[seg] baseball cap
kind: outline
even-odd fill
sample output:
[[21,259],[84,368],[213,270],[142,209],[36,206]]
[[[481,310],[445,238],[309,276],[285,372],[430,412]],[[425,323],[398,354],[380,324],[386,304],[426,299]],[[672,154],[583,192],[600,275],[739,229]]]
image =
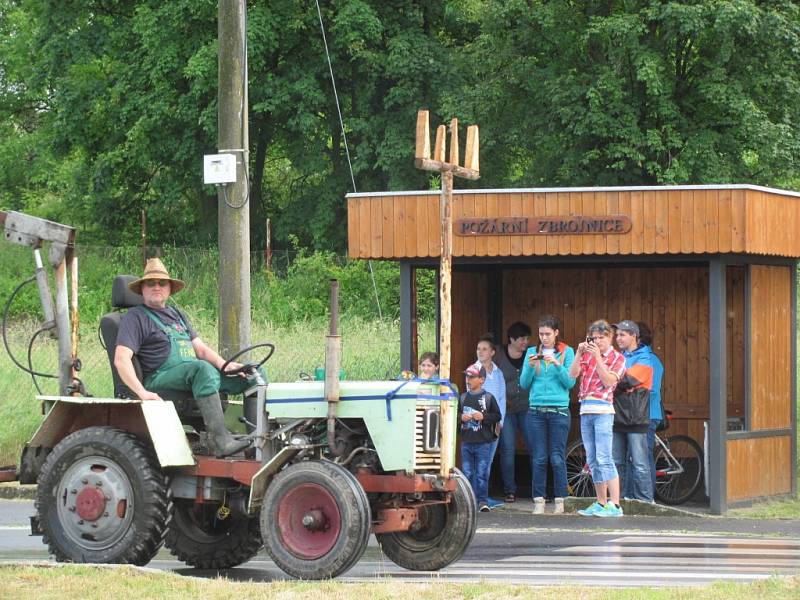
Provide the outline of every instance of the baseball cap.
[[618,323],[613,325],[617,330],[625,331],[637,337],[640,335],[640,331],[638,325],[634,322],[630,320],[623,320]]
[[467,367],[463,372],[467,377],[480,377],[485,379],[486,375],[485,367],[484,368],[474,364]]

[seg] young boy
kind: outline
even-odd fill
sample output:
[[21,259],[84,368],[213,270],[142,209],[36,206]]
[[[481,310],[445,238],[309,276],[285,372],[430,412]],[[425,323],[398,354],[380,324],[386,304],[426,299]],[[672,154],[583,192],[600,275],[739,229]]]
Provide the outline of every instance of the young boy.
[[459,417],[461,425],[461,454],[463,471],[473,489],[480,512],[488,512],[490,508],[488,502],[488,481],[493,445],[496,439],[495,428],[501,417],[500,409],[494,396],[483,389],[486,373],[484,368],[472,364],[464,372],[466,377],[467,391],[461,395],[459,402]]
[[418,369],[418,377],[421,379],[434,379],[438,378],[439,360],[438,354],[431,352],[425,352],[420,357]]

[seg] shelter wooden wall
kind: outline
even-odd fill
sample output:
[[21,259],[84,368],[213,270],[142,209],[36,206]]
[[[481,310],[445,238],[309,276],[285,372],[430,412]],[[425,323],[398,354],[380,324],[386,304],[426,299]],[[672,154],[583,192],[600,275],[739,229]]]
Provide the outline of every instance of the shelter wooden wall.
[[470,364],[476,361],[476,347],[478,339],[489,330],[488,287],[489,276],[487,271],[455,271],[452,280],[453,316],[451,339],[451,378],[459,387],[463,389],[463,377],[459,374]]
[[[741,253],[800,256],[800,237],[794,235],[800,225],[799,197],[742,186],[716,189],[646,188],[638,190],[586,190],[568,191],[504,190],[481,192],[455,192],[452,218],[483,217],[579,215],[592,216],[623,214],[631,218],[633,229],[624,235],[522,236],[454,236],[453,255],[467,257],[522,256]],[[421,193],[416,194],[348,195],[348,228],[349,256],[356,258],[406,258],[439,256],[439,193]]]
[[751,430],[791,428],[792,372],[791,339],[791,299],[792,269],[782,266],[751,266],[751,317],[752,343],[751,406]]
[[786,436],[727,440],[727,501],[732,502],[765,496],[790,493],[792,479],[791,438]]
[[[703,422],[709,418],[709,402],[708,269],[702,266],[675,267],[565,268],[504,268],[502,282],[502,309],[503,331],[495,332],[497,339],[504,338],[506,328],[517,319],[530,324],[535,333],[540,314],[556,314],[562,321],[562,338],[573,347],[584,338],[587,325],[596,318],[605,317],[612,323],[627,317],[648,322],[653,330],[655,350],[666,366],[662,392],[666,404],[676,415],[672,432],[688,434],[702,444]],[[453,279],[454,319],[452,339],[454,372],[474,359],[476,341],[489,327],[488,302],[479,299],[493,293],[488,288],[488,270],[468,271],[456,269]],[[743,267],[728,269],[729,361],[728,376],[728,414],[742,415],[744,410],[744,371],[742,325],[744,318]]]
[[750,317],[752,333],[750,395],[750,430],[754,432],[775,430],[775,436],[727,440],[727,493],[729,502],[791,492],[792,474],[792,392],[793,388],[792,373],[791,337],[794,333],[791,320],[791,287],[793,283],[793,269],[786,266],[753,265],[750,269]]

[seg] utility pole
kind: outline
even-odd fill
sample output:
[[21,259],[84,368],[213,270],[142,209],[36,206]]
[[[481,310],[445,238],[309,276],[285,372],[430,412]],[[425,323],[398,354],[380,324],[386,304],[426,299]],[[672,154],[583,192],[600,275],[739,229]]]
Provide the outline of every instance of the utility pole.
[[[477,125],[468,126],[464,166],[460,166],[459,152],[458,121],[454,117],[450,124],[450,147],[449,160],[445,160],[446,126],[441,124],[437,129],[433,157],[431,155],[428,111],[420,110],[417,117],[416,132],[415,165],[419,169],[440,172],[442,189],[440,199],[440,243],[439,298],[440,313],[439,350],[440,357],[439,374],[441,378],[451,380],[451,338],[452,316],[451,281],[452,261],[452,201],[454,176],[472,180],[480,178],[479,165],[479,131]],[[453,430],[443,426],[441,444],[441,476],[449,477],[449,467],[455,462],[451,455]],[[450,405],[445,399],[440,404],[440,422],[445,423],[451,422]],[[442,387],[441,394],[447,394],[449,389]]]
[[220,153],[230,153],[236,155],[236,182],[219,188],[218,194],[219,294],[219,348],[221,356],[228,356],[250,344],[250,253],[247,163],[249,156],[246,20],[246,0],[218,0],[218,44],[219,48],[218,69],[218,140]]

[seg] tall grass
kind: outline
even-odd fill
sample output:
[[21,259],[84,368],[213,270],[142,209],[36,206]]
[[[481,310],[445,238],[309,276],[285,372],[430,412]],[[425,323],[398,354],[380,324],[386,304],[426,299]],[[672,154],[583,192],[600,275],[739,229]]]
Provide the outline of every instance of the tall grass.
[[[399,317],[399,267],[396,263],[375,261],[370,264],[325,252],[308,254],[298,250],[276,269],[268,270],[263,268],[257,255],[252,256],[251,291],[252,316],[254,320],[289,325],[295,321],[320,318],[327,315],[329,302],[329,280],[334,278],[340,281],[340,305],[342,313],[368,320],[379,318],[395,319]],[[109,308],[112,279],[118,274],[141,274],[141,249],[133,247],[79,247],[79,308],[81,320],[94,324]],[[187,281],[186,290],[175,296],[175,301],[199,318],[215,319],[219,302],[219,253],[214,248],[157,248],[149,251],[162,256],[172,276]],[[34,260],[30,249],[6,244],[0,254],[0,302],[4,305],[15,287],[34,273]],[[435,317],[436,284],[433,269],[420,269],[417,279],[419,317],[424,320]],[[15,318],[27,317],[38,318],[41,313],[35,285],[29,285],[16,298],[10,308],[10,315]]]
[[[399,323],[395,321],[372,321],[346,316],[341,320],[340,331],[342,338],[342,366],[348,379],[367,380],[393,378],[399,371]],[[281,325],[263,321],[253,321],[252,342],[267,341],[275,344],[277,351],[265,366],[270,381],[295,381],[303,372],[313,374],[315,367],[324,366],[324,342],[328,323],[320,318]],[[37,391],[30,376],[14,366],[4,349],[0,357],[0,465],[17,463],[23,445],[33,434],[41,421],[40,405],[35,398]],[[95,324],[84,322],[80,334],[79,356],[84,366],[79,375],[92,395],[102,397],[113,396],[113,385],[107,355],[98,338]],[[39,337],[32,356],[33,370],[55,374],[57,367],[57,349],[55,341]],[[20,321],[11,329],[9,338],[14,355],[25,365],[27,341],[37,325],[31,321]],[[189,314],[201,337],[212,346],[216,345],[217,333],[215,321],[210,316]],[[433,322],[420,323],[420,348],[435,348]],[[52,379],[38,379],[44,395],[57,395],[57,381]]]
[[[300,250],[285,254],[277,268],[267,271],[260,264],[260,257],[253,255],[251,284],[252,342],[264,340],[276,343],[277,351],[266,367],[272,381],[290,381],[324,363],[324,339],[329,298],[329,279],[340,280],[341,331],[343,335],[343,367],[349,379],[385,379],[399,372],[399,266],[392,262],[373,262],[371,275],[367,262],[354,261],[329,253],[307,254]],[[142,249],[134,247],[79,247],[79,301],[81,377],[89,392],[96,396],[112,396],[113,389],[107,356],[99,341],[96,328],[101,316],[110,310],[111,283],[115,275],[141,272]],[[172,276],[187,281],[186,289],[172,299],[188,313],[200,335],[212,346],[217,345],[218,251],[212,248],[150,248],[148,255],[161,255]],[[4,348],[0,350],[0,464],[17,462],[21,445],[33,434],[41,419],[39,403],[34,400],[37,391],[30,377],[12,364]],[[9,307],[8,335],[12,351],[19,361],[26,364],[27,343],[43,319],[35,283],[21,288]],[[31,249],[6,243],[0,253],[0,308],[4,308],[16,286],[35,272]],[[435,303],[435,279],[431,271],[421,271],[418,280],[422,339],[420,348],[434,348],[432,321]],[[57,373],[57,349],[55,340],[39,335],[32,353],[34,371]],[[56,379],[37,379],[43,395],[56,395],[58,388]]]

